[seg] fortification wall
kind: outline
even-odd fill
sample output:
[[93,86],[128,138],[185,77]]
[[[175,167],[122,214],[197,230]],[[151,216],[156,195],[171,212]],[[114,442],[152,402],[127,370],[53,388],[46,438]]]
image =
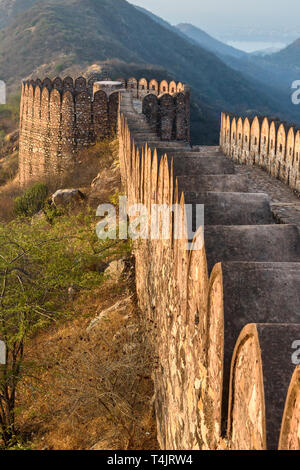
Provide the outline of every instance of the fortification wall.
[[[218,153],[195,152],[174,142],[166,153],[154,148],[145,134],[145,145],[136,145],[135,140],[142,130],[146,133],[145,121],[133,111],[128,96],[123,95],[120,103],[119,126],[120,164],[122,179],[128,198],[128,205],[145,204],[151,221],[156,203],[170,208],[175,204],[174,215],[169,221],[171,237],[163,236],[162,218],[157,239],[142,237],[135,244],[137,294],[145,324],[145,333],[152,343],[156,361],[154,373],[155,398],[159,444],[163,450],[224,449],[261,450],[278,448],[279,438],[282,447],[300,449],[299,432],[299,368],[294,375],[295,366],[291,359],[293,341],[300,336],[299,312],[300,258],[299,232],[296,226],[276,225],[273,220],[268,197],[263,194],[247,193],[247,181],[235,174],[232,162]],[[192,241],[184,231],[186,215],[185,203],[205,205],[205,233],[200,225]],[[183,229],[181,237],[175,235],[175,220],[181,220]],[[247,131],[250,136],[250,122]],[[188,241],[193,243],[187,248]]]
[[133,98],[143,99],[146,95],[151,94],[158,96],[167,93],[173,95],[184,91],[185,85],[181,82],[177,82],[173,81],[169,82],[165,80],[160,81],[160,82],[155,79],[149,80],[149,81],[145,78],[137,79],[132,77],[127,80],[123,78],[116,79],[122,82],[127,90],[131,92]]
[[185,85],[182,92],[166,93],[157,96],[154,94],[148,94],[143,98],[142,111],[146,118],[151,130],[157,134],[161,140],[169,141],[174,140],[190,142],[190,89]]
[[58,78],[52,81],[48,79],[25,82],[22,86],[20,118],[20,134],[19,167],[20,183],[23,184],[32,179],[37,179],[54,174],[60,174],[71,169],[76,163],[79,155],[82,150],[92,144],[98,139],[104,138],[116,131],[118,100],[118,92],[113,93],[108,97],[103,91],[99,91],[92,95],[92,89],[93,81],[86,81],[82,76],[73,81],[72,77],[68,77],[63,80]]
[[[202,341],[198,341],[200,327],[195,323],[195,319],[189,316],[188,304],[202,308],[204,288],[197,285],[197,276],[208,276],[205,272],[193,273],[196,277],[195,282],[191,282],[191,289],[188,293],[188,276],[189,266],[197,264],[197,260],[203,256],[203,252],[196,252],[191,258],[186,250],[185,240],[176,240],[172,239],[162,241],[139,240],[138,247],[135,251],[136,263],[136,284],[139,301],[145,324],[145,333],[152,342],[154,350],[157,356],[154,374],[156,397],[156,407],[159,443],[162,449],[200,449],[203,444],[200,429],[198,406],[204,367],[204,346]],[[135,146],[125,119],[120,115],[119,139],[121,171],[128,198],[128,205],[144,202],[151,213],[152,204],[165,204],[170,205],[178,203],[184,204],[184,198],[181,199],[174,181],[172,168],[166,156],[161,158],[146,145],[141,151]],[[189,365],[187,370],[187,360]]]
[[[74,81],[70,76],[63,79],[58,77],[53,80],[46,78],[42,81],[38,79],[24,82],[22,86],[20,113],[19,176],[21,186],[31,180],[35,180],[54,175],[60,175],[76,166],[82,150],[116,132],[117,124],[119,91],[107,94],[101,90],[93,93],[93,84],[98,80],[94,77],[87,80],[83,77],[79,77]],[[189,140],[189,92],[183,93],[185,87],[180,83],[160,81],[140,79],[131,78],[127,80],[118,79],[134,98],[141,100],[145,99],[151,101],[151,96],[154,100],[157,113],[155,117],[152,113],[150,119],[154,123],[153,127],[159,138]],[[149,105],[144,106],[149,115]],[[170,102],[168,107],[166,102]]]
[[290,126],[277,120],[273,120],[266,117],[243,118],[227,113],[222,113],[221,117],[220,146],[225,154],[238,162],[261,167],[274,177],[279,179],[300,193],[300,130],[294,126]]

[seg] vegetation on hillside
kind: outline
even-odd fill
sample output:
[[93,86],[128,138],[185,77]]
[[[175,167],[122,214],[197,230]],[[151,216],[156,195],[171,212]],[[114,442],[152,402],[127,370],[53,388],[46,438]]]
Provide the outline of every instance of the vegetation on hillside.
[[15,199],[14,204],[14,208],[16,215],[21,216],[27,217],[31,217],[43,209],[48,194],[48,190],[47,186],[43,183],[37,183],[25,190],[23,194]]
[[[34,373],[20,384],[18,405],[20,411],[16,420],[21,437],[31,449],[84,450],[120,450],[157,449],[158,445],[156,441],[156,424],[151,401],[154,392],[151,377],[152,360],[149,348],[143,341],[143,318],[136,307],[133,266],[128,262],[128,268],[121,278],[104,280],[92,289],[81,290],[70,305],[71,314],[68,320],[57,322],[32,338],[26,347],[26,360],[33,365]],[[97,316],[99,321],[91,329],[91,321]],[[112,257],[103,257],[108,262]]]
[[49,323],[69,315],[65,307],[68,289],[74,283],[81,289],[87,288],[91,289],[101,281],[101,276],[96,272],[92,272],[88,267],[93,260],[98,258],[97,252],[104,251],[105,247],[99,246],[91,228],[91,221],[85,218],[77,219],[68,217],[51,226],[44,222],[29,224],[18,221],[0,225],[0,271],[1,275],[0,332],[1,339],[5,342],[7,350],[7,364],[3,366],[0,382],[0,417],[1,435],[5,446],[12,444],[16,435],[15,423],[17,387],[20,381],[27,375],[31,373],[30,368],[24,362],[24,349],[28,338],[40,328],[44,328]]
[[13,22],[18,14],[22,13],[33,6],[35,4],[43,0],[0,0],[0,29],[5,27]]
[[[282,50],[274,54],[269,57],[270,62],[283,66],[284,64],[285,68],[290,68],[299,74],[300,67],[299,63],[300,55],[300,38]],[[300,77],[298,75],[295,79]]]
[[281,111],[288,113],[279,97],[270,93],[255,80],[250,81],[243,75],[229,67],[212,53],[189,41],[181,35],[159,23],[124,0],[49,0],[35,5],[18,16],[13,24],[0,31],[0,74],[10,87],[25,76],[46,68],[42,64],[50,64],[46,67],[53,75],[78,68],[87,68],[93,64],[108,61],[120,60],[147,69],[147,65],[151,64],[155,67],[164,67],[175,80],[185,81],[191,86],[193,100],[192,137],[194,143],[217,143],[218,139],[220,111],[225,109],[232,112],[252,114],[257,112],[274,115]]
[[16,94],[10,95],[8,99],[7,104],[1,104],[0,107],[0,159],[3,154],[5,150],[6,142],[6,136],[10,133],[14,131],[18,128],[19,120],[20,98],[20,93]]
[[[153,389],[151,377],[152,358],[141,333],[142,323],[136,304],[134,286],[134,266],[132,260],[130,242],[115,240],[99,240],[96,234],[95,208],[99,203],[114,201],[121,188],[117,162],[116,141],[107,141],[99,143],[82,154],[83,165],[80,171],[67,175],[63,186],[53,178],[49,183],[35,183],[21,192],[10,181],[0,193],[0,238],[0,339],[5,342],[7,350],[7,364],[1,367],[0,382],[0,447],[7,449],[55,449],[124,448],[155,448],[155,425],[151,404]],[[86,194],[85,200],[74,207],[54,207],[49,201],[50,194],[59,187],[69,187],[69,180]],[[113,271],[105,271],[112,261],[118,261],[124,269],[117,268],[117,279]],[[101,184],[91,183],[98,173]],[[108,310],[107,315],[100,316],[102,310]]]
[[0,186],[4,184],[8,181],[14,179],[17,173],[18,167],[18,127],[19,119],[20,93],[14,95],[10,95],[7,104],[3,105],[0,105]]

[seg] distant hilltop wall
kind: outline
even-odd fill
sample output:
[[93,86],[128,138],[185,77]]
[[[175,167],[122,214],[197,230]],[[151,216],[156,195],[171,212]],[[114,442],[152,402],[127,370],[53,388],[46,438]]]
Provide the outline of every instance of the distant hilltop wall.
[[[42,81],[38,79],[24,82],[22,86],[20,113],[20,133],[19,172],[20,184],[55,174],[59,175],[69,170],[76,165],[81,151],[94,143],[107,137],[116,132],[119,97],[119,90],[113,92],[95,91],[94,85],[98,80],[93,77],[88,80],[81,76],[74,81],[70,76],[63,79],[58,77],[53,80],[46,78]],[[167,140],[177,139],[189,141],[189,90],[181,83],[152,80],[148,81],[144,78],[138,80],[132,77],[127,80],[120,78],[116,80],[122,84],[121,89],[125,90],[138,100],[145,100],[142,108],[153,128],[160,138]]]
[[131,91],[133,97],[143,98],[149,93],[153,94],[157,96],[167,93],[172,95],[176,93],[183,92],[186,86],[183,83],[174,81],[168,82],[166,80],[158,81],[154,79],[148,81],[144,78],[138,80],[135,78],[130,78],[126,81],[123,79],[117,79],[122,80],[127,89]]
[[220,146],[225,154],[234,160],[239,162],[258,166],[264,169],[274,177],[279,179],[300,193],[300,130],[295,127],[279,121],[265,117],[243,118],[227,113],[222,113],[221,118]]
[[170,141],[172,140],[183,141],[190,143],[190,93],[189,88],[185,86],[184,91],[175,93],[173,95],[169,93],[164,93],[158,96],[151,94],[146,95],[143,100],[142,111],[145,116],[152,131],[156,132],[161,140]]
[[26,82],[22,85],[20,120],[20,136],[19,167],[20,183],[23,184],[32,179],[42,178],[46,175],[59,174],[69,169],[76,164],[79,152],[99,139],[107,137],[115,129],[118,106],[118,92],[114,92],[108,97],[104,91],[100,90],[93,95],[93,82],[87,82],[82,76],[74,81],[70,76],[63,80],[57,77],[53,82],[49,79]]

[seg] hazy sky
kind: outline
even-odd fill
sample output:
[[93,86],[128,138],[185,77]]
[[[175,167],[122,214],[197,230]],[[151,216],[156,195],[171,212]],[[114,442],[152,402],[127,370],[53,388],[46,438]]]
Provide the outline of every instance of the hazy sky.
[[299,13],[300,11],[300,4],[299,0],[287,0],[280,2],[277,0],[251,0],[247,1],[239,0],[128,0],[132,3],[143,7],[174,24],[181,22],[189,22],[205,29],[225,31],[231,27],[236,26],[251,28],[252,27],[256,29],[259,25],[263,25],[266,30],[279,29],[287,30],[300,29]]

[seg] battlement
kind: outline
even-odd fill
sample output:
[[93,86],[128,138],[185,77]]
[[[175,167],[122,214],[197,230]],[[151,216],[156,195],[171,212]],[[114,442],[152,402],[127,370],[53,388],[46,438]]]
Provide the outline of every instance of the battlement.
[[220,145],[224,153],[232,158],[233,160],[251,165],[256,165],[264,169],[273,176],[279,179],[294,189],[300,192],[300,130],[295,126],[280,121],[276,119],[255,116],[253,119],[246,117],[244,118],[227,113],[222,113],[221,120]]
[[19,172],[21,185],[32,179],[37,179],[54,174],[59,175],[75,166],[81,151],[96,142],[114,134],[117,129],[117,119],[120,93],[127,92],[135,99],[141,101],[141,108],[159,139],[168,140],[184,140],[189,141],[189,88],[181,83],[162,81],[131,78],[127,80],[119,77],[114,83],[109,79],[99,82],[95,76],[87,80],[82,76],[74,80],[70,77],[62,78],[58,77],[53,80],[46,78],[42,80],[38,79],[23,82],[22,87],[20,110],[20,135]]
[[[114,81],[122,83],[124,89],[130,90],[135,98],[143,98],[145,95],[150,93],[158,96],[164,93],[175,94],[175,93],[184,92],[187,86],[181,82],[177,82],[173,81],[169,82],[165,80],[159,81],[155,79],[148,80],[145,78],[137,79],[133,77],[126,79],[123,77],[119,77]],[[58,89],[61,93],[68,90],[74,93],[85,91],[91,93],[92,95],[94,84],[100,80],[95,76],[90,77],[92,78],[87,79],[81,76],[75,79],[69,76],[64,78],[58,77],[52,80],[47,77],[44,79],[27,80],[22,83],[24,84],[31,85],[34,87],[39,86],[42,90],[45,86],[50,91],[53,89]],[[109,77],[102,81],[108,82],[113,80]]]
[[[153,371],[158,442],[162,450],[246,450],[299,449],[300,395],[298,356],[293,355],[300,336],[299,312],[300,308],[300,242],[298,225],[293,221],[277,223],[268,192],[273,179],[266,174],[267,186],[257,188],[256,171],[249,177],[237,172],[234,163],[215,147],[189,148],[181,142],[151,144],[152,132],[146,131],[145,120],[134,111],[130,94],[125,94],[121,100],[119,122],[120,169],[129,207],[142,204],[149,216],[143,234],[134,247],[137,297],[145,326],[144,330],[155,357],[155,367]],[[266,119],[240,120],[236,127],[236,117],[222,114],[221,145],[228,154],[235,149],[238,161],[267,163],[271,149],[276,149],[273,160],[279,169],[279,161],[291,162],[287,168],[297,170],[299,133],[278,122]],[[158,225],[158,237],[149,236],[157,208],[167,208],[164,217],[170,230],[168,238],[162,223]],[[205,227],[201,218],[192,216],[194,234],[186,230],[189,208],[203,207]],[[277,194],[279,201],[286,199]]]

